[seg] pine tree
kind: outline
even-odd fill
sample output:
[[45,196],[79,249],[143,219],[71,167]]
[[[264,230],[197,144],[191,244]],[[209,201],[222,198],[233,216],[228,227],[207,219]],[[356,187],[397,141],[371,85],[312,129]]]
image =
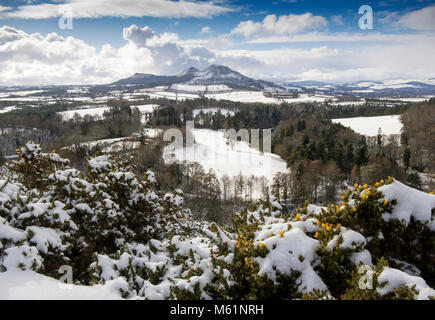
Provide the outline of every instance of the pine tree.
[[3,153],[1,147],[0,148],[0,165],[4,164],[5,160],[3,156]]
[[403,157],[403,162],[406,170],[408,169],[410,165],[411,155],[411,151],[409,147],[407,147],[404,152]]
[[368,148],[366,142],[366,138],[364,137],[362,137],[357,151],[356,160],[356,164],[359,166],[363,165],[367,163],[369,159],[368,158]]

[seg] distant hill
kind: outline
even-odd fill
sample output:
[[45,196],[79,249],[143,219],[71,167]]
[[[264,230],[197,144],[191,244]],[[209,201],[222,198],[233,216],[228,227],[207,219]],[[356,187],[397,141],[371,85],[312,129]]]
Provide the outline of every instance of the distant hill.
[[146,87],[167,86],[178,84],[197,86],[225,85],[232,89],[259,90],[285,90],[280,86],[271,82],[261,80],[257,80],[247,77],[240,73],[222,65],[212,65],[202,71],[192,67],[175,76],[164,76],[149,74],[137,73],[128,78],[117,81],[111,84],[111,86],[126,86],[133,85]]

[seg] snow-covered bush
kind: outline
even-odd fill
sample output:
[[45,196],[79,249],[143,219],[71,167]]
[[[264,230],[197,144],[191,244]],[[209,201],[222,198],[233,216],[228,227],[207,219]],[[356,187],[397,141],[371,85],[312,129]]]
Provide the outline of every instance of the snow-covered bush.
[[133,173],[134,168],[128,158],[121,159],[109,155],[97,156],[86,160],[84,174],[68,166],[68,160],[62,159],[57,153],[43,154],[39,146],[29,142],[23,147],[17,150],[21,160],[12,162],[4,175],[0,180],[0,214],[2,221],[2,230],[7,229],[7,233],[0,233],[0,245],[6,249],[14,245],[25,245],[34,246],[42,257],[44,262],[41,268],[45,274],[58,277],[58,267],[68,264],[73,267],[76,282],[88,285],[92,277],[87,270],[95,259],[96,254],[113,255],[131,242],[146,242],[152,239],[162,239],[170,235],[182,232],[184,219],[189,217],[189,211],[182,209],[182,195],[179,190],[159,198],[155,191],[155,181],[153,173],[149,172],[142,180]]
[[[232,224],[224,225],[193,220],[189,210],[183,209],[183,193],[179,190],[164,194],[158,191],[153,172],[147,172],[144,177],[138,177],[129,158],[103,154],[86,159],[83,173],[69,166],[68,162],[55,153],[44,154],[37,145],[30,142],[17,151],[21,158],[1,170],[0,185],[0,282],[13,272],[38,272],[56,279],[60,277],[59,270],[63,265],[72,266],[74,283],[99,288],[117,289],[122,298],[167,299],[427,299],[435,296],[434,286],[435,228],[434,215],[435,197],[407,187],[392,178],[372,186],[358,186],[343,192],[341,203],[324,208],[308,204],[291,215],[284,214],[281,205],[271,197],[232,215]],[[361,288],[361,278],[372,272],[372,289]]]

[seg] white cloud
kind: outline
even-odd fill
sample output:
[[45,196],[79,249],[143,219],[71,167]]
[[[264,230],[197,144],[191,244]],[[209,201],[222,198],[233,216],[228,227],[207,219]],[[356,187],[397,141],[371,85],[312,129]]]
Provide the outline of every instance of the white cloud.
[[31,4],[20,6],[16,9],[12,10],[4,10],[1,16],[9,18],[40,19],[54,18],[62,15],[62,10],[67,6],[72,9],[74,18],[89,18],[112,17],[167,17],[174,18],[197,17],[201,18],[210,17],[228,12],[234,11],[235,9],[215,4],[211,1],[186,1],[182,0],[178,1],[166,0],[95,0],[91,1],[85,0],[57,0],[53,3]]
[[12,7],[7,7],[0,5],[0,12],[10,10],[11,8]]
[[231,34],[238,34],[246,37],[266,35],[290,35],[326,26],[328,23],[324,17],[318,16],[314,16],[310,13],[304,13],[306,14],[296,15],[294,14],[277,16],[273,14],[265,17],[262,22],[254,22],[251,20],[240,22],[237,27],[232,30]]
[[318,32],[310,32],[308,33],[286,36],[267,36],[250,39],[245,42],[248,43],[257,44],[280,43],[288,43],[317,42],[325,43],[330,42],[343,42],[341,43],[362,42],[366,43],[375,42],[397,42],[404,43],[416,40],[422,40],[433,41],[435,38],[428,35],[414,34],[385,34],[378,32],[372,32],[368,33],[360,32],[350,33],[344,32],[340,32],[329,34]]
[[[62,37],[55,33],[45,35],[28,33],[6,26],[0,28],[0,85],[78,84],[94,84],[109,83],[131,75],[137,72],[172,75],[192,66],[201,69],[213,63],[224,64],[251,77],[268,80],[322,80],[336,82],[344,82],[360,80],[411,79],[426,79],[435,77],[435,67],[433,63],[435,36],[425,35],[394,35],[394,41],[386,41],[368,45],[368,40],[361,35],[361,43],[346,47],[320,43],[309,48],[298,48],[293,47],[267,50],[262,49],[242,50],[231,49],[231,40],[225,35],[210,39],[182,40],[174,33],[158,33],[148,27],[139,28],[136,24],[122,30],[126,44],[117,49],[107,43],[98,49],[77,38],[71,37]],[[387,35],[371,35],[385,40]],[[352,34],[346,34],[341,36],[348,39]],[[322,36],[318,34],[310,37]]]
[[211,28],[208,26],[206,26],[202,28],[200,32],[202,34],[207,34],[211,32]]
[[343,17],[340,15],[333,15],[335,16],[331,16],[331,20],[335,25],[342,26],[344,25]]
[[106,44],[99,50],[79,39],[72,37],[64,38],[54,33],[43,36],[39,34],[28,34],[22,31],[6,26],[0,28],[0,85],[79,84],[93,84],[108,83],[131,75],[137,72],[164,74],[174,74],[185,68],[192,66],[202,68],[207,66],[215,61],[215,54],[204,47],[193,46],[187,47],[178,44],[178,35],[171,33],[158,34],[147,27],[141,28],[133,25],[123,31],[124,38],[127,42],[123,47],[116,49]]
[[[336,82],[341,83],[362,80],[413,79],[424,79],[433,78],[435,74],[435,66],[431,57],[435,56],[435,48],[430,41],[420,41],[415,39],[407,43],[383,44],[375,46],[356,46],[351,49],[340,49],[323,46],[310,49],[290,49],[286,48],[273,50],[235,50],[222,52],[217,55],[217,61],[229,61],[228,65],[235,68],[249,76],[269,80],[315,80]],[[242,63],[248,58],[256,62],[244,64]],[[238,62],[232,64],[231,59]]]
[[398,22],[399,25],[406,28],[418,30],[424,30],[435,31],[435,5],[433,5],[428,7],[415,11],[409,13],[401,17]]

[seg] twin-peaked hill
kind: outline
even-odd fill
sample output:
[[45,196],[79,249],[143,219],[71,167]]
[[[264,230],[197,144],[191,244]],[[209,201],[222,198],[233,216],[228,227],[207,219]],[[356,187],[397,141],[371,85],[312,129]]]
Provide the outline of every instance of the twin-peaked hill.
[[257,90],[264,90],[270,88],[277,90],[282,90],[283,88],[271,82],[261,80],[257,80],[244,76],[244,75],[225,66],[219,65],[212,65],[202,71],[192,67],[177,75],[171,76],[167,76],[139,73],[137,73],[128,78],[117,81],[111,84],[113,86],[127,86],[132,85],[146,87],[181,85],[198,86],[212,86],[217,85],[226,86],[232,89]]

